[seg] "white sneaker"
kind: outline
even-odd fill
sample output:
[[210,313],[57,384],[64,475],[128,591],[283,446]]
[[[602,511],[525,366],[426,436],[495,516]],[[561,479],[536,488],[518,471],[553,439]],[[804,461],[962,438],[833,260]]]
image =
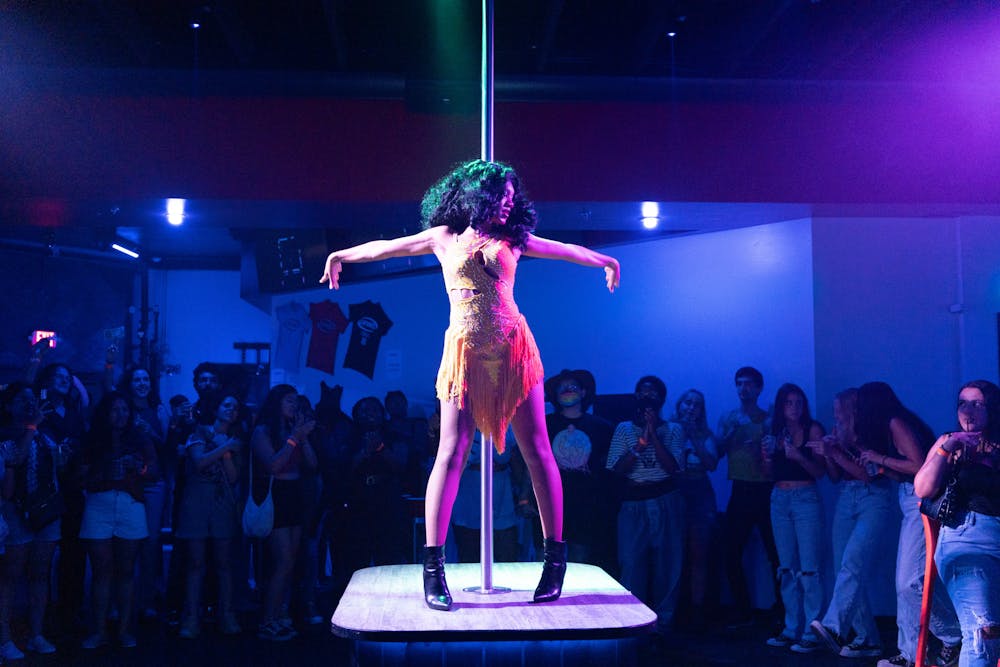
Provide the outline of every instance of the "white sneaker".
[[52,644],[42,635],[38,635],[28,640],[26,648],[30,652],[41,654],[51,654],[56,652],[56,647]]
[[18,660],[24,659],[25,655],[15,644],[12,640],[8,640],[0,644],[0,655],[5,661]]

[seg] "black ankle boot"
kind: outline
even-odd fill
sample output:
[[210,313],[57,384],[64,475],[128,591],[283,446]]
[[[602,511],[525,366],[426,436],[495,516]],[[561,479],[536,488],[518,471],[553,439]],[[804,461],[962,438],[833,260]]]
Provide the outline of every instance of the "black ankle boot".
[[560,597],[566,569],[567,545],[564,541],[560,542],[547,537],[544,541],[544,557],[542,574],[534,595],[534,602],[548,602],[556,600]]
[[423,584],[426,604],[432,609],[444,611],[449,611],[452,606],[452,599],[445,579],[443,546],[424,546]]

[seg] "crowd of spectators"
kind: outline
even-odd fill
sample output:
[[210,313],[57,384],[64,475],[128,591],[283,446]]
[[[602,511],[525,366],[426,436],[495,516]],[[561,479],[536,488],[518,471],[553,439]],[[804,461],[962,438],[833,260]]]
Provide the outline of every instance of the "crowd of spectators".
[[[209,624],[220,634],[241,635],[254,604],[256,636],[269,642],[293,639],[303,625],[323,623],[333,609],[322,608],[316,592],[325,586],[335,600],[356,568],[415,561],[421,496],[436,450],[435,416],[414,418],[401,391],[360,399],[347,414],[341,407],[342,388],[322,385],[316,406],[292,385],[277,384],[253,411],[240,391],[224,384],[218,368],[205,362],[194,369],[195,402],[180,394],[163,403],[149,370],[131,366],[105,388],[96,404],[64,364],[47,365],[29,382],[12,382],[0,396],[0,454],[5,464],[2,484],[3,552],[0,570],[0,657],[7,660],[58,651],[46,635],[81,636],[83,649],[136,646],[135,622],[170,622],[183,640],[200,636]],[[782,384],[768,409],[760,406],[764,382],[761,372],[746,366],[735,373],[737,407],[723,413],[715,430],[708,425],[704,393],[688,388],[669,406],[667,383],[652,374],[638,379],[633,394],[611,421],[595,414],[596,382],[587,370],[565,370],[546,380],[547,427],[564,485],[566,538],[571,561],[599,565],[655,611],[662,635],[682,620],[693,630],[745,624],[753,612],[742,560],[751,532],[757,529],[775,577],[777,630],[766,644],[804,654],[828,648],[847,658],[873,658],[885,654],[872,612],[870,562],[895,541],[899,655],[879,661],[880,667],[907,667],[914,663],[925,558],[917,497],[937,495],[955,467],[967,494],[962,526],[944,531],[938,557],[944,579],[934,598],[931,630],[939,664],[996,664],[1000,632],[994,624],[997,594],[979,587],[969,568],[992,575],[1000,566],[997,437],[1000,391],[990,382],[969,383],[959,393],[959,430],[934,441],[930,430],[884,383],[872,382],[837,394],[829,433],[812,415],[806,393],[795,384]],[[538,559],[541,530],[530,481],[512,435],[506,451],[493,457],[496,560]],[[477,442],[462,479],[447,550],[451,560],[476,560],[479,534],[478,490],[483,444]],[[274,526],[264,539],[248,539],[239,527],[247,497],[259,503],[269,494],[274,501]],[[825,514],[816,481],[825,476],[837,485],[830,554],[825,554]],[[732,485],[729,504],[721,513],[709,475],[725,460]],[[831,596],[825,596],[822,575],[827,558],[834,573]],[[11,630],[25,598],[27,635]],[[899,505],[902,525],[898,540],[886,532]],[[721,580],[728,582],[729,615],[720,614]]]

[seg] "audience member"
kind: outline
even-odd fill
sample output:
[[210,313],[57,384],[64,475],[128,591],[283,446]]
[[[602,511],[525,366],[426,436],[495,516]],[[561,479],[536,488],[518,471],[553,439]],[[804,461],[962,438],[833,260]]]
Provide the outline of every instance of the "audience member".
[[707,423],[704,394],[695,389],[688,389],[677,401],[672,421],[682,426],[684,437],[682,470],[677,477],[685,503],[686,525],[685,533],[686,547],[686,570],[689,574],[689,584],[691,608],[691,627],[701,629],[706,618],[706,604],[711,556],[711,540],[717,513],[716,497],[707,473],[715,470],[718,464],[718,456],[715,438]]
[[[233,605],[232,541],[238,534],[238,505],[234,486],[238,482],[245,436],[239,427],[239,402],[235,397],[227,396],[217,405],[213,422],[200,425],[189,438],[185,461],[188,469],[180,505],[176,537],[185,542],[187,549],[187,571],[184,603],[179,636],[191,640],[200,634],[199,614],[202,585],[207,567],[206,562],[207,543],[211,539],[211,550],[218,588],[219,629],[225,635],[241,633]],[[202,414],[208,415],[208,405],[204,404]]]
[[57,470],[63,464],[59,445],[38,428],[46,416],[38,404],[33,389],[25,383],[15,382],[8,386],[2,395],[3,409],[0,438],[0,455],[5,467],[2,513],[8,527],[0,583],[0,656],[4,660],[18,660],[25,656],[12,640],[11,622],[16,590],[27,577],[29,638],[26,647],[28,651],[43,654],[55,653],[56,648],[43,636],[43,623],[49,596],[49,578],[53,556],[60,537],[61,498]]
[[39,429],[59,445],[63,463],[59,470],[59,487],[65,511],[62,516],[57,573],[56,617],[63,631],[74,631],[81,622],[80,615],[84,600],[86,561],[86,551],[79,537],[84,501],[80,468],[81,447],[87,426],[79,391],[74,385],[75,378],[70,369],[61,363],[53,363],[42,368],[35,383],[36,396],[43,397],[40,405],[46,418],[38,425]]
[[387,429],[396,435],[397,441],[406,443],[409,449],[406,467],[403,478],[403,492],[412,495],[423,495],[427,480],[427,455],[428,421],[423,418],[409,416],[409,406],[407,398],[402,391],[394,390],[386,393],[384,406],[388,416]]
[[[193,407],[193,415],[196,421],[200,422],[202,418],[201,414],[203,401],[205,405],[215,405],[222,398],[221,393],[223,389],[221,375],[217,365],[210,362],[200,362],[193,371],[193,386],[197,394],[198,398]],[[203,418],[212,420],[211,408],[208,408],[209,415]]]
[[658,627],[661,632],[668,632],[672,625],[679,591],[683,559],[684,501],[677,480],[683,459],[684,435],[680,425],[666,423],[659,414],[667,398],[666,383],[654,376],[643,376],[635,387],[635,418],[618,424],[613,434],[606,466],[624,479],[623,501],[618,515],[618,544],[621,584],[656,611]]
[[[754,529],[757,529],[772,571],[778,571],[779,562],[772,528],[770,506],[773,481],[763,464],[761,445],[762,439],[770,427],[768,413],[757,404],[764,385],[763,375],[754,367],[742,367],[735,372],[735,387],[740,406],[721,416],[717,431],[719,454],[728,458],[728,477],[732,482],[731,493],[725,515],[725,566],[733,603],[733,613],[730,628],[752,624],[752,604],[743,564],[743,555]],[[775,582],[776,607],[780,608],[780,586]]]
[[873,563],[881,559],[887,545],[885,527],[891,524],[894,512],[895,490],[890,480],[875,469],[867,470],[860,460],[855,424],[858,390],[852,388],[836,394],[833,406],[835,425],[831,433],[821,440],[808,443],[814,452],[823,455],[829,477],[840,486],[834,511],[832,531],[833,560],[836,576],[831,600],[820,623],[825,633],[840,638],[854,638],[839,652],[842,657],[871,657],[876,655],[880,644],[871,601]]
[[777,573],[784,610],[783,629],[767,641],[769,646],[788,647],[796,653],[810,653],[820,648],[815,628],[822,612],[823,590],[820,575],[823,534],[823,509],[816,482],[825,472],[825,464],[805,443],[821,440],[824,434],[822,426],[812,418],[806,396],[802,389],[793,384],[783,384],[777,392],[770,432],[763,440],[762,449],[764,469],[775,482],[771,497],[771,518],[779,560]]
[[[143,619],[157,618],[156,598],[163,595],[161,527],[167,503],[167,487],[163,474],[147,481],[143,491],[149,536],[142,544],[139,555],[138,603]],[[159,397],[158,390],[148,371],[140,367],[131,367],[126,369],[118,384],[118,391],[128,398],[136,414],[137,426],[149,429],[149,436],[155,446],[158,470],[164,471],[165,447],[170,420],[170,413]]]
[[406,521],[406,509],[402,497],[402,481],[410,448],[407,442],[398,438],[387,429],[384,409],[378,398],[372,396],[360,399],[352,409],[353,430],[349,438],[350,468],[348,509],[350,525],[349,534],[353,547],[353,568],[358,569],[372,564],[379,565],[403,563],[407,561],[408,532]]
[[309,439],[314,422],[307,422],[305,415],[300,414],[298,396],[294,386],[279,384],[272,388],[265,399],[251,440],[252,452],[255,461],[251,492],[256,503],[263,502],[269,485],[268,477],[273,477],[271,488],[274,507],[274,520],[272,532],[266,540],[271,558],[272,570],[266,589],[258,637],[270,641],[286,641],[298,635],[283,607],[290,594],[292,577],[302,533],[303,495],[301,477],[303,467],[316,468],[317,460]]
[[[1000,557],[1000,389],[992,381],[976,380],[965,384],[959,391],[957,413],[959,431],[945,434],[938,438],[915,477],[914,488],[920,498],[934,498],[954,479],[954,491],[959,505],[955,525],[942,525],[934,558],[959,616],[962,634],[962,643],[958,664],[964,667],[992,667],[1000,662]],[[953,646],[945,645],[935,665],[950,664],[953,660]]]
[[148,536],[143,492],[146,482],[158,476],[155,449],[147,430],[138,426],[133,406],[122,393],[108,392],[96,406],[84,449],[82,470],[87,493],[80,536],[87,544],[91,563],[92,579],[91,585],[94,634],[85,639],[82,645],[84,649],[95,649],[110,643],[107,625],[113,582],[116,595],[118,619],[118,639],[121,646],[127,648],[136,646],[135,636],[131,632],[135,562],[142,540]]
[[311,430],[311,439],[317,458],[317,465],[313,467],[302,467],[301,472],[301,479],[303,498],[302,535],[295,571],[293,589],[302,618],[307,624],[314,625],[321,623],[324,619],[318,612],[316,601],[316,594],[319,583],[319,534],[322,511],[321,499],[322,493],[322,481],[319,470],[319,451],[316,446],[317,438],[316,428],[317,420],[312,406],[306,396],[299,395],[299,411],[303,417],[306,428]]
[[[564,538],[567,543],[569,560],[597,565],[612,573],[617,571],[616,529],[618,506],[613,474],[606,467],[613,428],[611,423],[588,412],[596,394],[596,384],[592,374],[585,370],[564,370],[544,383],[546,399],[556,410],[546,416],[546,424],[554,456],[562,479],[564,504]],[[537,534],[540,546],[541,531],[539,523]]]
[[[890,386],[883,382],[869,382],[859,387],[856,426],[862,463],[874,467],[898,482],[899,501],[902,517],[896,562],[895,580],[897,601],[898,655],[885,660],[888,666],[915,663],[917,638],[919,634],[926,550],[918,499],[914,492],[913,479],[934,440],[933,432],[918,416],[904,406]],[[961,629],[953,606],[943,586],[935,586],[928,629],[946,648],[945,653],[958,654],[961,637]],[[841,638],[831,635],[833,645],[844,642]]]

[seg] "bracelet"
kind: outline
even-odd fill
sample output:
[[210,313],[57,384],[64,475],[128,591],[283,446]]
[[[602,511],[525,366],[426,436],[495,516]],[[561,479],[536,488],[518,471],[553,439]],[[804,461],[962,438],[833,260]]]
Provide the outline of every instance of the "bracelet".
[[935,453],[940,456],[942,456],[946,458],[950,457],[951,453],[946,450],[941,446],[938,446]]
[[376,449],[375,448],[375,453],[378,453],[383,451],[385,447],[385,443],[380,443]]
[[29,431],[37,431],[37,425],[33,424],[26,424],[25,423],[24,428]]
[[293,448],[297,447],[299,443],[293,437],[289,437],[286,441],[286,444]]

